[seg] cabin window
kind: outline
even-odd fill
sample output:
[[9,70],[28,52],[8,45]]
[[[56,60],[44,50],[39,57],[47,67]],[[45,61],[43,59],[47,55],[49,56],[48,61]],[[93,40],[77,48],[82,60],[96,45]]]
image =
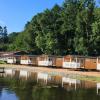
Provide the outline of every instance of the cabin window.
[[52,61],[51,57],[50,59],[49,57],[48,61]]
[[96,63],[95,61],[94,63]]
[[32,58],[29,59],[32,60]]

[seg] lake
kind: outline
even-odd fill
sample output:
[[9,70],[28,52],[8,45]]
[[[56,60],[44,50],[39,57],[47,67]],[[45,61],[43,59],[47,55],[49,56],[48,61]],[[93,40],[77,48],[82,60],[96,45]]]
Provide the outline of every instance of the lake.
[[51,76],[45,73],[29,72],[28,72],[24,70],[16,71],[6,70],[4,75],[0,75],[0,100],[91,100],[100,100],[100,83],[98,83],[87,81],[82,81],[75,79],[74,79],[67,77],[55,76]]

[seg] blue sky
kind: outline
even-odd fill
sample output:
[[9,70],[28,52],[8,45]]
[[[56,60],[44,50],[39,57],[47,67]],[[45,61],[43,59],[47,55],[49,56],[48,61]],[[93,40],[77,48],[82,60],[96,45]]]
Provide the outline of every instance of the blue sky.
[[[40,12],[41,12],[47,8],[51,8],[56,4],[62,5],[60,4],[62,4],[64,0],[0,0],[0,25],[4,26],[5,24],[8,28],[8,32],[10,33],[11,32],[18,32],[23,30],[24,28],[24,26],[28,20],[29,22],[33,16]],[[100,0],[96,0],[99,1],[100,1]]]

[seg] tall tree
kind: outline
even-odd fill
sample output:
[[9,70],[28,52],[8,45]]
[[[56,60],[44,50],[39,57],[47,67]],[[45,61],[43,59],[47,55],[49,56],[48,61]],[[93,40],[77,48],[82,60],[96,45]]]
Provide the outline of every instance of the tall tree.
[[64,41],[65,41],[63,45],[65,46],[65,50],[69,53],[71,53],[72,50],[73,52],[73,39],[75,35],[76,22],[76,18],[78,6],[78,2],[77,4],[78,0],[65,0],[64,5],[63,3],[63,8],[62,15],[63,25],[61,26],[62,28],[61,32],[64,36]]
[[[80,0],[79,5],[78,14],[77,14],[76,29],[76,35],[74,39],[75,39],[75,43],[74,41],[75,45],[74,45],[76,52],[78,52],[78,54],[82,54],[89,55],[89,53],[91,49],[91,47],[90,38],[92,34],[92,27],[91,26],[93,22],[94,18],[94,9],[95,5],[94,0]],[[83,50],[80,48],[85,48]],[[81,42],[80,40],[81,38]],[[82,44],[84,45],[81,45]]]

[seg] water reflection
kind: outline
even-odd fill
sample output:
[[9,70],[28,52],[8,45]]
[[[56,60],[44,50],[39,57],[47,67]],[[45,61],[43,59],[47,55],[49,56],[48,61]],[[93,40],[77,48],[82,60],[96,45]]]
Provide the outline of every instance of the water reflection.
[[12,69],[5,69],[5,76],[8,77],[13,77],[11,76],[15,75],[15,71]]
[[4,89],[3,89],[0,95],[0,100],[19,100],[19,99],[14,92]]
[[100,83],[97,83],[97,94],[100,95]]
[[[75,79],[73,79],[68,77],[54,76],[49,75],[46,73],[41,72],[37,73],[38,72],[32,72],[25,70],[6,69],[6,70],[3,76],[1,74],[0,83],[0,100],[89,100],[91,96],[91,100],[99,100],[100,98],[100,83],[96,83],[88,81],[82,81]],[[4,97],[8,97],[9,99],[4,98]]]
[[27,80],[29,76],[29,72],[25,70],[20,70],[19,77],[20,79],[24,79]]
[[81,81],[76,79],[66,78],[67,77],[62,77],[62,86],[63,88],[65,83],[66,86],[65,86],[68,90],[69,88],[72,89],[70,88],[74,86],[75,91],[77,87],[77,85],[80,85],[81,83]]
[[47,84],[48,76],[48,74],[42,73],[38,72],[40,73],[37,73],[37,81],[38,83],[39,79],[45,81],[43,82]]

